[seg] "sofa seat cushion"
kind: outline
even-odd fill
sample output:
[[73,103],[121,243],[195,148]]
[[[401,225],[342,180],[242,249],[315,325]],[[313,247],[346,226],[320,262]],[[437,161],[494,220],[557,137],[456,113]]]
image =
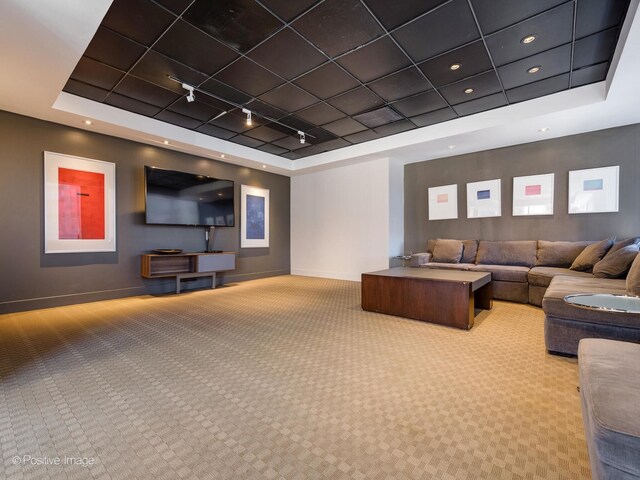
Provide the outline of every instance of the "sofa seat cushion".
[[556,276],[563,275],[576,277],[593,278],[593,277],[590,273],[571,270],[567,268],[555,267],[534,267],[529,271],[528,278],[528,284],[543,287],[548,287],[552,279]]
[[609,311],[592,309],[575,306],[564,302],[564,297],[573,294],[597,293],[626,295],[626,284],[624,279],[611,279],[581,278],[569,276],[555,276],[543,297],[542,305],[545,315],[565,319],[595,324],[610,325],[640,329],[640,314]]
[[594,478],[610,469],[617,473],[616,478],[635,478],[640,476],[640,396],[640,345],[632,343],[601,339],[581,339],[578,350],[579,371],[583,411],[590,457],[595,470]]
[[491,265],[495,265],[534,266],[536,259],[536,255],[537,241],[488,241],[480,240],[476,260],[476,264]]
[[475,271],[490,272],[492,273],[492,280],[511,282],[518,282],[527,283],[527,275],[529,271],[529,267],[519,266],[495,265],[487,265],[481,264],[472,266],[471,270]]
[[454,263],[437,263],[431,262],[421,266],[428,268],[445,269],[468,270],[473,266],[472,264]]

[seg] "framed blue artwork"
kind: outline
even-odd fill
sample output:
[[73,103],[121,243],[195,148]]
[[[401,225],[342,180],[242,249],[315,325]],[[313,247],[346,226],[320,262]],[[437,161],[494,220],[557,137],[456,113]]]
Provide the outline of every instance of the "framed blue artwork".
[[604,167],[571,171],[569,173],[569,196],[568,200],[569,206],[568,214],[613,212],[619,212],[619,166]]
[[467,218],[501,217],[501,180],[498,179],[484,181],[467,183]]
[[241,229],[241,248],[264,248],[269,247],[269,190],[245,185],[241,185],[241,221],[240,225]]

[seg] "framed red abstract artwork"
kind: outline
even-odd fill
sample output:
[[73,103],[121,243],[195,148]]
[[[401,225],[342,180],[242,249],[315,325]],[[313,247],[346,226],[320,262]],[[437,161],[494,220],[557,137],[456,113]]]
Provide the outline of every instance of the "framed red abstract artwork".
[[45,253],[109,252],[116,251],[115,232],[115,164],[101,161],[44,151],[45,223]]

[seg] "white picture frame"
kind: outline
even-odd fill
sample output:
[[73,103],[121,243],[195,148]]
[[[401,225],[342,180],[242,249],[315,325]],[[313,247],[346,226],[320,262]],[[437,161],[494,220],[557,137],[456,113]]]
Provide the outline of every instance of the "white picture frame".
[[490,180],[467,183],[467,218],[476,218],[501,217],[501,179]]
[[513,216],[553,215],[554,209],[554,173],[515,177],[513,179],[513,201],[512,212]]
[[116,194],[115,163],[44,151],[44,254],[99,252],[116,252]]
[[241,240],[240,244],[241,248],[264,248],[269,247],[269,190],[263,188],[241,185]]
[[615,212],[619,212],[619,166],[609,166],[589,169],[569,171],[569,185],[568,214]]
[[457,184],[443,186],[431,187],[428,188],[428,219],[431,220],[458,219]]

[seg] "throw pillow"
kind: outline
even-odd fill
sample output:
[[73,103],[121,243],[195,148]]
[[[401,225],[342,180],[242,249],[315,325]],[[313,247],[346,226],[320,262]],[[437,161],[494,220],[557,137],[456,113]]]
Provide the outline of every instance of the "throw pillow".
[[612,254],[618,250],[627,246],[640,243],[640,237],[633,237],[614,243],[613,245],[610,249],[606,255],[607,256]]
[[432,261],[438,263],[459,263],[462,256],[463,249],[463,245],[462,241],[458,240],[438,239],[434,248]]
[[640,255],[636,255],[636,256],[627,275],[626,283],[627,295],[640,296]]
[[570,269],[578,271],[591,271],[596,263],[600,261],[606,254],[615,242],[615,237],[611,237],[588,246],[578,255],[571,265]]
[[478,240],[463,240],[463,252],[461,260],[461,263],[475,263],[477,253],[478,249]]
[[593,273],[594,277],[603,278],[618,278],[623,276],[627,273],[639,250],[638,245],[634,244],[620,249],[596,263],[593,269]]

